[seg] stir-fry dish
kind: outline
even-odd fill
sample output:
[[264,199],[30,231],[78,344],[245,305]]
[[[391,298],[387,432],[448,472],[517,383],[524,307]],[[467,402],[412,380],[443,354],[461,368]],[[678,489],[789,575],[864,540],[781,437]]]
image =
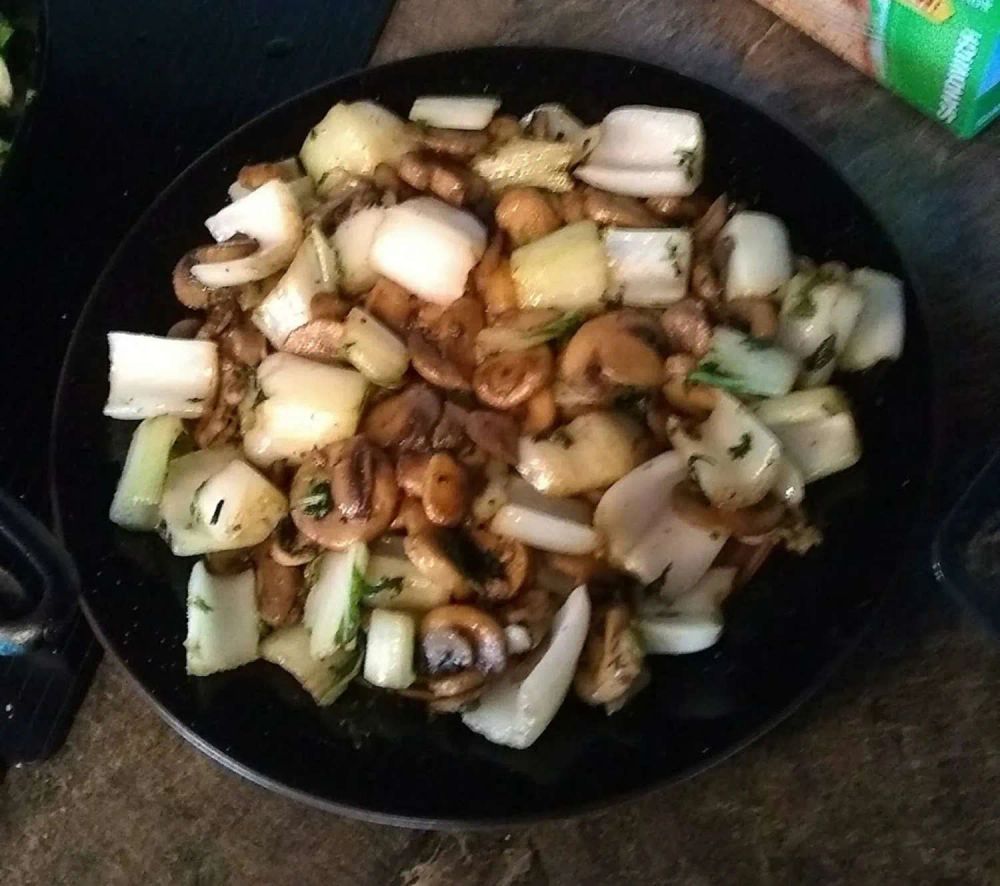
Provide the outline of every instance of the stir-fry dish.
[[1,171],[10,151],[14,135],[35,93],[33,87],[36,49],[33,23],[9,17],[0,7],[0,169]]
[[888,273],[796,258],[782,220],[701,191],[706,146],[701,118],[688,111],[639,106],[618,108],[588,128],[560,104],[543,105],[521,119],[501,113],[497,98],[444,96],[418,98],[407,122],[372,102],[339,103],[307,134],[298,157],[244,166],[230,189],[231,202],[205,222],[213,241],[180,257],[171,280],[178,301],[193,312],[162,336],[112,331],[108,417],[138,421],[111,509],[111,520],[128,530],[158,530],[177,556],[196,556],[187,596],[187,671],[201,677],[263,658],[289,671],[320,706],[332,704],[352,681],[451,713],[491,741],[523,749],[537,740],[571,691],[587,704],[616,712],[649,682],[645,656],[698,653],[720,639],[726,598],[747,582],[777,545],[799,553],[822,540],[807,516],[807,485],[856,464],[862,451],[850,404],[835,378],[900,356],[904,332],[903,285]]

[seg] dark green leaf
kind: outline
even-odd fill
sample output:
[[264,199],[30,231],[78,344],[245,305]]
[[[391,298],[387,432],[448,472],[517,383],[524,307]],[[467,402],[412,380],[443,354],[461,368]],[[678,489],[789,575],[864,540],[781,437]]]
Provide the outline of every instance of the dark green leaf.
[[745,457],[749,452],[752,447],[752,437],[750,433],[744,433],[737,444],[727,449],[733,460],[739,460]]
[[585,313],[578,311],[572,311],[543,325],[531,333],[531,338],[539,337],[544,341],[568,338],[581,326],[586,319]]
[[208,604],[205,600],[199,597],[192,597],[190,601],[191,606],[204,612],[213,612],[213,607]]
[[313,484],[310,488],[308,493],[299,500],[298,506],[307,516],[317,519],[322,519],[332,510],[333,504],[331,488],[329,482],[321,481]]

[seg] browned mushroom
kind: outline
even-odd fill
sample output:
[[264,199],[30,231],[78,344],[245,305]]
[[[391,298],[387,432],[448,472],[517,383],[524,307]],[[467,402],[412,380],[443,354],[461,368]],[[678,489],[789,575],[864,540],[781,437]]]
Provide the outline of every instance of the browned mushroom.
[[376,445],[384,448],[395,447],[406,449],[424,450],[430,447],[433,432],[442,414],[442,402],[439,394],[426,384],[417,383],[409,386],[400,393],[390,396],[371,407],[363,421],[362,428],[364,434]]
[[564,419],[571,419],[588,412],[611,406],[622,390],[620,386],[608,384],[600,380],[585,379],[573,380],[558,379],[552,387],[553,397],[559,413]]
[[554,363],[551,351],[548,346],[543,344],[526,350],[500,353],[485,360],[474,372],[473,384],[476,395],[482,402],[499,409],[511,409],[525,402],[551,382],[554,374]]
[[662,381],[662,359],[656,347],[649,341],[652,332],[646,317],[637,311],[621,310],[601,315],[584,323],[571,338],[560,357],[559,374],[565,380],[578,383],[593,382],[632,387],[657,387]]
[[729,219],[730,204],[727,196],[723,194],[714,201],[705,210],[701,217],[694,226],[692,232],[696,247],[709,251],[714,245],[719,235]]
[[338,361],[340,354],[340,348],[344,333],[344,324],[337,320],[327,319],[315,319],[292,331],[286,338],[281,350],[319,362],[334,363]]
[[372,183],[364,179],[348,177],[334,189],[323,195],[323,202],[310,211],[306,218],[306,224],[318,227],[323,233],[329,236],[343,221],[364,209],[376,205],[379,201],[379,193]]
[[476,607],[458,604],[451,604],[432,609],[423,616],[419,628],[420,649],[426,671],[432,675],[452,674],[473,669],[485,675],[501,674],[507,665],[507,652],[503,628],[490,614]]
[[516,289],[508,260],[503,254],[503,234],[498,231],[491,241],[481,260],[473,270],[471,274],[475,290],[482,300],[488,315],[492,318],[517,309],[518,305]]
[[426,127],[419,130],[419,138],[424,147],[430,151],[445,154],[464,159],[469,158],[485,149],[490,141],[490,135],[484,131],[470,131],[431,127]]
[[227,298],[212,304],[209,308],[205,321],[196,334],[196,338],[204,340],[213,340],[218,343],[221,355],[237,363],[249,366],[257,366],[267,354],[267,343],[263,335],[252,323],[241,310],[235,299]]
[[469,484],[465,469],[447,452],[437,452],[429,459],[424,476],[422,501],[426,515],[430,522],[438,526],[450,527],[459,525],[464,518],[469,502]]
[[206,448],[227,444],[235,438],[239,430],[239,407],[249,389],[248,370],[223,356],[219,362],[218,380],[211,405],[196,421],[192,434],[194,441],[199,448]]
[[707,353],[711,346],[713,329],[704,304],[696,299],[685,298],[667,307],[661,316],[661,325],[671,351],[690,354],[699,359]]
[[721,530],[737,538],[762,536],[780,526],[787,513],[786,505],[770,494],[759,503],[746,507],[734,509],[722,509],[712,505],[692,480],[685,480],[675,486],[671,496],[671,503],[678,516],[689,523],[710,530]]
[[468,167],[440,154],[433,154],[422,151],[406,153],[400,160],[397,169],[398,175],[403,182],[418,191],[429,191],[446,202],[459,206],[477,201],[485,195],[487,189],[485,182]]
[[259,613],[262,621],[273,628],[298,622],[302,613],[302,594],[304,586],[303,574],[301,568],[280,564],[270,556],[270,546],[266,542],[257,550],[256,557],[255,582]]
[[539,436],[552,428],[557,418],[557,408],[555,396],[552,387],[547,387],[538,392],[526,401],[522,408],[523,412],[521,431],[525,436]]
[[477,670],[471,669],[454,673],[422,678],[419,683],[401,692],[404,697],[426,702],[429,710],[439,713],[455,713],[465,709],[479,698],[485,685],[485,676]]
[[614,194],[594,188],[588,187],[583,190],[583,209],[585,217],[603,225],[630,228],[653,228],[663,226],[660,218],[640,201],[636,198]]
[[569,576],[575,584],[582,584],[592,580],[596,576],[608,570],[607,565],[597,557],[589,555],[576,555],[549,553],[546,559],[549,566],[565,575]]
[[475,338],[484,325],[483,307],[475,298],[465,296],[456,300],[432,320],[428,320],[422,329],[415,329],[410,333],[408,344],[414,369],[429,382],[440,387],[451,390],[467,390],[470,386],[469,378],[475,364]]
[[445,401],[440,419],[434,429],[432,440],[432,447],[436,450],[456,450],[464,447],[467,443],[466,426],[469,415],[467,410],[450,401]]
[[465,425],[469,439],[488,454],[509,464],[516,464],[518,456],[518,441],[520,434],[517,422],[509,415],[488,410],[474,410],[468,414]]
[[366,296],[364,303],[367,311],[400,335],[405,333],[409,326],[417,305],[417,299],[404,288],[386,278],[379,278]]
[[396,461],[396,477],[399,487],[406,495],[419,498],[423,496],[425,480],[431,455],[427,453],[409,452],[401,452]]
[[691,266],[690,293],[710,304],[717,304],[722,298],[724,290],[710,255],[706,253],[696,252]]
[[511,115],[496,115],[487,127],[486,132],[492,142],[496,144],[506,142],[521,135],[521,126],[519,120],[515,117]]
[[475,591],[483,598],[494,603],[510,599],[516,596],[526,583],[531,572],[531,558],[527,547],[520,542],[479,529],[471,529],[468,533],[476,547],[486,556],[499,565],[499,570],[492,568],[493,574],[482,577],[475,583]]
[[296,473],[291,485],[291,514],[297,528],[308,538],[320,546],[336,550],[343,549],[356,541],[370,541],[387,529],[394,515],[398,496],[398,489],[391,463],[384,453],[362,437],[356,437],[342,444],[336,444],[310,454]]
[[768,297],[743,297],[726,301],[726,314],[728,318],[747,329],[754,338],[761,339],[773,339],[777,333],[778,327],[778,313],[775,305]]
[[644,657],[641,644],[631,622],[631,614],[628,607],[620,603],[599,607],[592,616],[591,625],[574,680],[574,688],[579,698],[588,704],[614,706],[629,697],[644,684]]
[[268,552],[271,559],[282,566],[304,566],[317,557],[320,552],[316,545],[311,542],[299,531],[290,517],[285,517],[279,523],[271,537]]
[[235,550],[207,552],[204,556],[205,566],[208,572],[214,575],[235,575],[245,571],[253,565],[253,550],[248,548],[233,549]]
[[443,591],[456,598],[464,598],[471,593],[468,579],[454,556],[455,545],[449,530],[430,528],[424,531],[408,534],[404,539],[404,549],[407,556],[416,568]]
[[569,224],[584,220],[588,217],[586,212],[585,199],[585,193],[583,189],[574,189],[555,196],[555,204],[565,224]]
[[380,163],[375,168],[372,175],[372,180],[376,187],[383,191],[383,203],[386,195],[391,195],[392,201],[397,202],[413,197],[417,192],[403,181],[391,165],[384,163]]
[[690,196],[660,196],[647,198],[645,202],[648,207],[665,221],[675,224],[688,225],[702,217],[709,206],[706,198],[698,195]]
[[289,161],[277,162],[265,162],[243,166],[239,171],[237,178],[238,183],[247,189],[255,189],[272,180],[290,181],[296,178],[301,174],[294,158]]
[[228,287],[212,289],[199,282],[192,274],[191,269],[196,265],[230,261],[246,257],[254,253],[259,246],[256,240],[239,235],[220,243],[207,245],[194,248],[182,257],[173,270],[172,281],[175,294],[179,301],[187,307],[194,309],[203,309],[220,300],[232,297],[235,293],[235,289]]
[[337,321],[344,320],[351,309],[351,304],[335,292],[328,292],[322,291],[314,294],[310,302],[310,319],[314,321],[320,320]]
[[186,317],[176,322],[169,327],[166,334],[168,338],[187,339],[194,339],[202,326],[202,319],[198,317]]
[[390,525],[390,529],[401,531],[410,535],[417,535],[433,528],[433,524],[427,519],[422,500],[412,496],[405,496],[401,502],[395,517]]
[[717,389],[712,386],[691,382],[688,375],[696,368],[697,361],[688,354],[676,354],[667,358],[664,365],[665,382],[661,390],[666,403],[676,412],[699,419],[707,418],[716,405],[718,394]]
[[515,246],[523,245],[553,232],[562,226],[562,219],[550,200],[540,189],[528,187],[516,187],[506,191],[500,199],[495,210],[496,223],[501,230],[505,231]]

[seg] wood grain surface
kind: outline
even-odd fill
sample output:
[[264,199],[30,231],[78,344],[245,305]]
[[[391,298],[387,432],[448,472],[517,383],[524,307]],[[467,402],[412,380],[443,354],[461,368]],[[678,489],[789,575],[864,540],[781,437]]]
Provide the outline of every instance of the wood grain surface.
[[[49,763],[10,771],[0,788],[0,881],[15,884],[323,884],[327,886],[496,886],[658,884],[984,884],[1000,882],[1000,652],[967,623],[933,585],[925,556],[913,559],[895,603],[828,689],[765,739],[695,781],[583,818],[501,833],[446,836],[358,824],[295,805],[223,772],[184,743],[140,700],[114,665],[104,664],[65,749]],[[893,232],[924,286],[926,314],[935,339],[946,410],[946,448],[936,485],[935,512],[942,513],[1000,437],[1000,248],[1000,129],[962,144],[749,0],[401,0],[379,44],[378,60],[471,43],[551,43],[603,49],[671,65],[721,83],[790,121],[820,143]]]

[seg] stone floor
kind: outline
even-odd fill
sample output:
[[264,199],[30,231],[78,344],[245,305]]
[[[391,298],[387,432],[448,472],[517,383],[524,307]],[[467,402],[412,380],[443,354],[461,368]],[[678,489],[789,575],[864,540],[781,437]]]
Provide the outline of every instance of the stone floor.
[[[346,821],[272,795],[221,770],[183,742],[139,699],[115,665],[104,662],[66,746],[51,762],[12,770],[0,786],[1,881],[12,884],[350,884],[354,886],[483,886],[788,883],[983,884],[1000,882],[1000,653],[934,589],[922,564],[914,564],[912,586],[822,695],[757,744],[694,781],[582,818],[507,832],[456,836],[412,832]],[[779,113],[810,133],[886,221],[927,289],[927,316],[939,346],[952,437],[938,494],[941,509],[997,437],[994,417],[1000,398],[997,282],[1000,278],[1000,126],[972,143],[960,143],[747,0],[400,0],[376,53],[381,61],[453,46],[500,43],[561,44],[613,51],[695,72]]]

